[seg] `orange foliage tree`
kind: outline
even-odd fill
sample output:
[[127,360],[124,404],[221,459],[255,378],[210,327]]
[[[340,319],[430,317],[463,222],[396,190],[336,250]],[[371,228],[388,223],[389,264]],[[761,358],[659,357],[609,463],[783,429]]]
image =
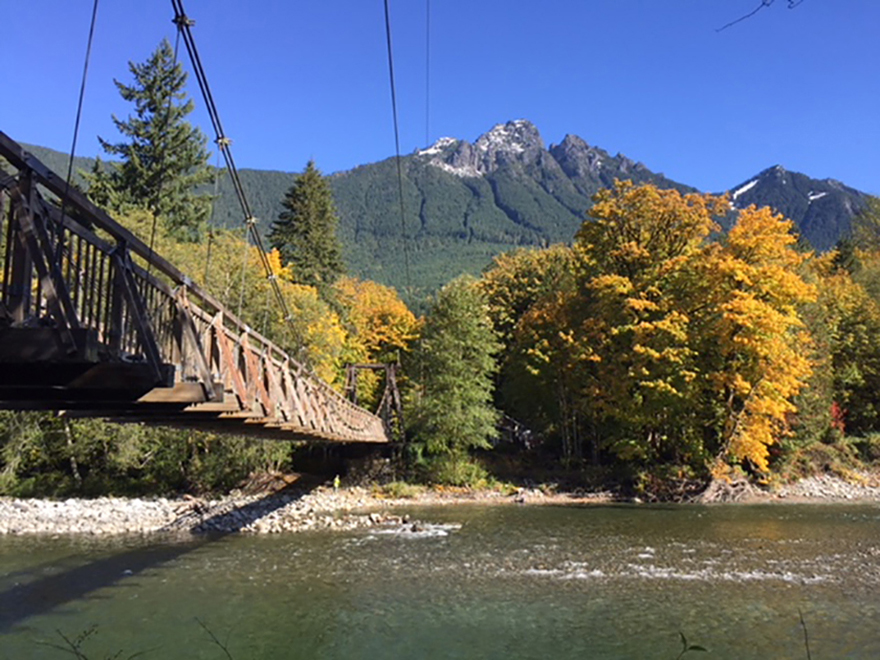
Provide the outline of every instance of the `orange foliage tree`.
[[[334,283],[334,294],[343,315],[348,334],[346,342],[346,361],[350,363],[396,363],[400,361],[401,354],[408,351],[419,334],[419,322],[393,288],[372,281],[343,276]],[[358,381],[358,400],[370,405],[377,403],[381,379],[379,373],[368,371],[360,374]]]
[[[596,438],[595,445],[620,459],[644,464],[671,463],[705,469],[714,462],[747,465],[759,471],[768,470],[768,447],[785,435],[796,397],[810,374],[809,339],[799,316],[799,306],[815,298],[815,289],[798,274],[806,256],[795,251],[791,223],[763,208],[742,210],[730,232],[719,241],[711,238],[720,233],[719,219],[731,211],[726,198],[617,182],[612,189],[599,192],[565,264],[571,275],[568,285],[544,291],[526,276],[518,288],[502,284],[518,281],[511,273],[530,272],[529,265],[542,262],[539,256],[503,258],[484,278],[484,289],[489,293],[490,307],[508,305],[509,315],[499,312],[494,315],[509,356],[507,376],[519,375],[501,386],[519,390],[519,400],[545,395],[550,386],[565,382],[568,396],[567,415],[574,416],[578,431]],[[557,407],[557,432],[562,432],[561,407]]]
[[794,249],[793,223],[768,209],[752,207],[742,210],[724,245],[709,250],[702,271],[712,286],[705,341],[711,342],[714,361],[710,381],[723,402],[722,457],[733,463],[747,460],[760,471],[767,471],[768,448],[788,432],[788,417],[797,411],[793,401],[812,371],[808,350],[811,341],[799,313],[800,306],[816,299],[816,288],[802,279],[798,269],[808,256]]

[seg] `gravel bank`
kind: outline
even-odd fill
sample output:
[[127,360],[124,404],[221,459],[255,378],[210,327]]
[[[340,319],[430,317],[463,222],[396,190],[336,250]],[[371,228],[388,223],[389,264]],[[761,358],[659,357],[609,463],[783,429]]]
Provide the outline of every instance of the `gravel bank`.
[[0,534],[84,534],[95,535],[173,533],[278,533],[320,529],[346,530],[385,525],[421,525],[391,511],[396,507],[477,503],[488,504],[535,504],[610,501],[611,494],[548,494],[538,489],[521,489],[512,495],[493,491],[424,491],[411,498],[397,499],[376,496],[371,490],[359,487],[335,489],[320,487],[309,491],[286,490],[278,493],[257,495],[234,495],[214,500],[191,498],[170,499],[112,498],[50,500],[0,498]]
[[[521,489],[515,493],[455,491],[425,491],[412,498],[392,499],[376,496],[372,491],[358,487],[338,489],[320,487],[310,491],[285,491],[267,495],[231,496],[215,500],[191,498],[169,499],[113,498],[50,500],[0,498],[0,534],[77,534],[100,535],[170,533],[285,533],[316,529],[349,530],[366,527],[421,524],[392,512],[402,506],[489,504],[563,505],[614,501],[611,493],[554,493],[536,489]],[[880,475],[863,473],[853,482],[829,475],[809,477],[770,493],[759,492],[748,501],[831,502],[880,501]]]
[[171,499],[113,498],[50,500],[0,498],[0,534],[82,534],[99,535],[183,532],[196,533],[274,533],[300,531],[310,529],[345,529],[405,522],[403,518],[377,510],[388,504],[373,497],[365,489],[348,489],[337,491],[321,488],[308,492],[286,492],[260,496],[232,496],[216,500],[205,500],[194,498]]
[[847,481],[835,476],[826,474],[813,476],[804,478],[792,484],[777,489],[775,494],[778,499],[823,501],[880,501],[880,475],[873,473],[861,472],[855,474],[854,480]]

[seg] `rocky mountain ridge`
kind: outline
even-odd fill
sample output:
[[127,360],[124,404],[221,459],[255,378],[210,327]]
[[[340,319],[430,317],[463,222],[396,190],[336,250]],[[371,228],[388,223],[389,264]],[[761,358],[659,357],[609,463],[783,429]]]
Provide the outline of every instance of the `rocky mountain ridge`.
[[853,217],[864,208],[869,195],[830,178],[815,179],[801,173],[788,171],[782,165],[775,165],[762,171],[752,178],[728,191],[734,208],[741,209],[750,205],[769,206],[786,217],[794,220],[802,237],[814,248],[821,251],[830,250],[840,238],[848,234]]
[[[404,246],[393,237],[402,235],[399,207],[391,183],[393,158],[332,176],[346,244],[359,246],[351,261],[354,271],[401,286],[414,281],[433,289],[461,271],[478,272],[499,252],[519,247],[571,241],[591,205],[594,193],[621,178],[694,193],[693,187],[668,178],[619,153],[614,156],[573,134],[566,135],[559,144],[546,145],[537,128],[524,118],[496,125],[472,142],[448,136],[403,158],[404,188],[408,248],[416,254],[409,276],[393,265],[400,258],[388,255],[389,244],[398,253]],[[804,242],[820,250],[830,249],[840,237],[848,233],[853,216],[863,208],[867,195],[833,180],[819,180],[775,166],[728,190],[734,208],[744,208],[750,204],[768,205],[795,221]]]
[[621,154],[611,157],[606,151],[590,145],[577,135],[567,134],[560,144],[547,147],[537,128],[529,120],[519,119],[496,125],[478,138],[473,144],[461,139],[450,137],[441,138],[428,148],[416,151],[412,157],[424,160],[428,164],[460,177],[490,176],[500,170],[516,167],[558,167],[569,178],[602,178],[612,173],[624,176],[644,174],[662,177],[664,175],[651,173],[644,164],[635,162]]

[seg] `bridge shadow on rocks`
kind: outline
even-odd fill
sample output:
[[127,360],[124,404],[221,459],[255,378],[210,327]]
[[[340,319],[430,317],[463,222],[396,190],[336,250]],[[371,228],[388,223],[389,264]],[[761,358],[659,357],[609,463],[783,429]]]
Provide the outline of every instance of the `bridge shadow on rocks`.
[[245,502],[223,502],[212,507],[195,499],[178,518],[158,531],[145,535],[92,536],[83,553],[115,545],[123,550],[80,564],[78,554],[44,563],[0,577],[0,605],[0,635],[7,633],[31,618],[83,599],[105,597],[95,593],[106,588],[122,588],[132,579],[227,537],[241,532],[261,519],[301,499],[315,489],[297,485],[258,497]]

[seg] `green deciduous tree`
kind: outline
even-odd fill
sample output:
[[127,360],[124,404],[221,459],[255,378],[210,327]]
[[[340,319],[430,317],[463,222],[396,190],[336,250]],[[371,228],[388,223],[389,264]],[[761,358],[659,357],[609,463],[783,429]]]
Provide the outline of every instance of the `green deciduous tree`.
[[[846,270],[838,269],[824,274],[820,281],[819,305],[822,311],[827,332],[828,356],[832,378],[834,400],[840,409],[847,434],[859,435],[880,430],[880,403],[876,394],[880,389],[880,346],[877,341],[880,336],[880,303],[871,297],[865,288],[855,281]],[[871,260],[865,254],[866,262]]]
[[464,456],[469,448],[488,448],[490,439],[495,438],[498,415],[492,404],[493,376],[496,369],[495,355],[500,347],[488,315],[486,303],[473,278],[463,276],[446,285],[439,293],[425,322],[421,343],[421,392],[413,414],[416,440],[421,443],[429,454],[440,455]]
[[485,272],[479,284],[487,298],[489,313],[502,346],[499,356],[499,405],[510,416],[534,429],[541,429],[561,441],[563,460],[581,458],[582,447],[577,400],[587,384],[583,371],[574,368],[576,361],[572,355],[571,322],[566,316],[572,311],[569,302],[574,294],[577,260],[572,249],[561,244],[544,249],[522,249],[497,256],[491,268]]
[[302,173],[296,176],[282,203],[285,209],[273,223],[268,237],[272,246],[280,251],[283,263],[292,263],[294,280],[301,284],[316,285],[330,285],[345,271],[337,231],[338,220],[330,186],[311,159]]
[[178,238],[196,239],[210,211],[211,197],[196,193],[196,187],[212,181],[213,175],[207,164],[206,137],[186,120],[194,107],[184,90],[187,77],[180,64],[175,61],[173,50],[167,40],[163,41],[146,62],[139,64],[129,62],[129,69],[134,79],[132,86],[114,80],[121,97],[135,105],[134,114],[123,120],[113,116],[114,125],[126,140],[116,143],[99,138],[104,151],[120,161],[102,164],[98,161],[87,177],[90,181],[89,196],[98,204],[117,212],[135,208],[145,208],[164,221]]

